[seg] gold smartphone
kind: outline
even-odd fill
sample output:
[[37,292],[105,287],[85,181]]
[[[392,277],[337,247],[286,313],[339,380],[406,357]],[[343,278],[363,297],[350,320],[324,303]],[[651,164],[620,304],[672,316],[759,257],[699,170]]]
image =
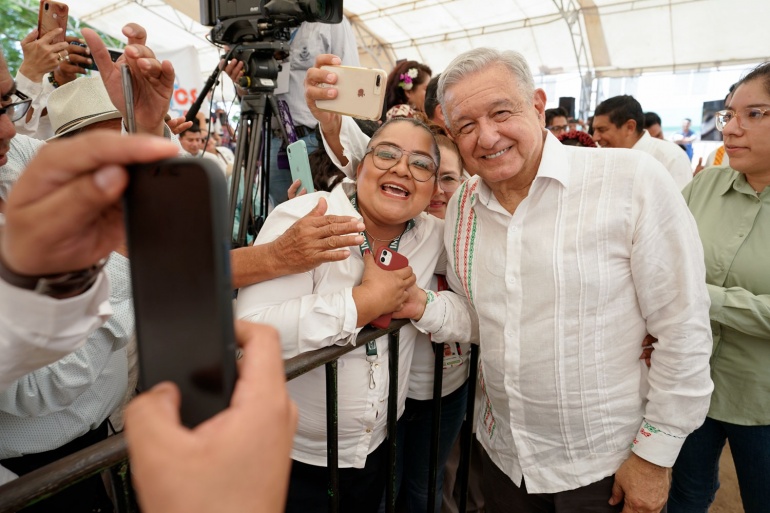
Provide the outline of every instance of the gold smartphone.
[[375,120],[380,119],[383,109],[387,76],[384,70],[360,67],[340,66],[322,66],[322,69],[335,73],[338,77],[336,85],[321,84],[321,87],[335,87],[338,91],[337,99],[323,100],[316,101],[317,108],[362,119]]

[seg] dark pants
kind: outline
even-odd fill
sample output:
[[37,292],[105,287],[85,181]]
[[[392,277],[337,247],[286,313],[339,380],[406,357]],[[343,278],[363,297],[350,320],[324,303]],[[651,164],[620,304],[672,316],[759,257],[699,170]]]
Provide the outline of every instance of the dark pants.
[[[403,496],[409,513],[423,513],[427,511],[429,485],[430,453],[433,413],[433,400],[419,400],[407,399],[404,413],[398,423],[398,445],[397,480],[399,484],[399,498]],[[441,399],[442,407],[439,434],[439,446],[435,508],[436,513],[440,511],[443,493],[443,483],[444,471],[451,449],[459,434],[467,407],[467,394],[468,386],[467,382],[455,391]]]
[[[106,491],[101,475],[97,474],[79,482],[46,499],[19,511],[25,513],[48,513],[55,512],[78,513],[105,513],[113,511],[113,505]],[[54,450],[1,460],[0,464],[20,476],[42,467],[94,444],[107,438],[108,430],[106,419],[101,425],[82,436]]]
[[706,513],[714,500],[716,492],[719,487],[719,461],[726,440],[729,441],[738,479],[743,506],[746,513],[757,513],[770,511],[770,426],[741,426],[707,418],[702,426],[688,436],[674,466],[672,485],[668,503],[670,513]]
[[610,476],[599,481],[583,487],[558,493],[532,494],[527,492],[524,482],[521,487],[516,486],[507,475],[494,464],[485,451],[482,456],[483,474],[484,478],[482,487],[487,513],[618,513],[622,511],[623,505],[610,506],[608,502],[612,494],[612,487],[614,483],[614,476]]
[[[364,469],[339,468],[339,501],[341,513],[376,513],[384,492],[387,473],[387,440],[367,456]],[[286,510],[287,513],[325,513],[329,510],[328,502],[331,491],[328,486],[329,476],[327,467],[321,467],[293,461],[290,478]]]

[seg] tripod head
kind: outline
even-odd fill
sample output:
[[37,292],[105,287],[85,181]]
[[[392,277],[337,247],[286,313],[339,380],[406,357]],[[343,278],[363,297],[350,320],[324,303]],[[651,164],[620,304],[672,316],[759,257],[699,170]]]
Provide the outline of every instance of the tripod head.
[[233,57],[244,63],[243,75],[239,80],[238,85],[248,94],[259,92],[271,92],[275,90],[277,77],[281,68],[276,58],[285,59],[289,54],[289,43],[285,41],[274,41],[272,42],[246,43],[238,45],[231,51]]

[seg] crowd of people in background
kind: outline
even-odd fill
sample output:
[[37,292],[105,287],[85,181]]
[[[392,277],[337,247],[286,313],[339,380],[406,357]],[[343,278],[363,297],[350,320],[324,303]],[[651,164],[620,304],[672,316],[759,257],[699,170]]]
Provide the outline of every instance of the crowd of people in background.
[[[180,155],[211,160],[227,178],[242,171],[236,164],[238,136],[221,108],[187,121],[167,115],[175,75],[172,63],[156,59],[143,27],[132,23],[122,29],[129,43],[116,63],[94,30],[58,43],[34,30],[21,43],[25,59],[14,76],[0,54],[0,253],[0,485],[121,432],[125,423],[137,492],[144,511],[327,511],[328,488],[325,371],[317,368],[285,384],[281,360],[324,347],[353,344],[362,329],[385,314],[410,321],[400,330],[398,394],[389,397],[389,344],[384,336],[339,358],[338,416],[341,512],[384,512],[388,475],[386,439],[397,438],[395,484],[400,512],[456,512],[459,432],[464,421],[474,424],[468,512],[539,512],[706,513],[719,486],[719,457],[729,440],[746,513],[762,513],[770,502],[770,275],[765,269],[770,252],[770,62],[754,68],[732,87],[714,121],[725,142],[693,170],[693,132],[690,119],[667,141],[660,117],[628,94],[604,99],[584,122],[563,107],[547,108],[549,100],[535,82],[524,54],[481,47],[461,53],[438,75],[425,63],[403,59],[387,75],[381,119],[365,121],[318,108],[315,102],[336,96],[336,76],[321,67],[360,64],[350,23],[339,24],[303,23],[291,33],[288,93],[278,95],[269,159],[269,211],[254,243],[231,251],[232,284],[243,360],[231,407],[194,430],[180,426],[178,389],[167,383],[139,394],[129,255],[124,244],[120,198],[128,180],[124,165]],[[112,501],[100,476],[93,476],[23,511],[112,512]],[[298,139],[307,142],[315,192],[309,194],[291,179],[285,147]],[[119,66],[132,68],[137,134],[128,135]],[[435,497],[431,497],[430,444],[434,407],[440,407]],[[373,261],[383,251],[407,256],[408,267],[386,271]],[[471,343],[481,351],[477,395],[468,394]],[[234,58],[220,67],[237,85],[244,65]],[[442,352],[440,399],[434,397],[436,351]],[[387,411],[393,400],[399,417],[395,434],[387,430]],[[468,404],[476,403],[475,419],[465,418]],[[101,72],[90,76],[85,69],[94,62]]]

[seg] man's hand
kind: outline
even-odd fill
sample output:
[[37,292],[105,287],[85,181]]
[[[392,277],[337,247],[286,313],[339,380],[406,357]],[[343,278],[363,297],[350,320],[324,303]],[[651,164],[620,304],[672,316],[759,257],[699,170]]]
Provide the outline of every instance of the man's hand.
[[231,260],[233,288],[238,288],[286,275],[303,273],[315,268],[324,263],[344,260],[350,256],[349,246],[357,246],[363,242],[363,236],[359,234],[366,228],[362,221],[353,217],[326,215],[327,205],[325,198],[320,198],[315,208],[302,218],[298,220],[279,237],[270,243],[231,250]]
[[148,513],[208,513],[214,511],[283,511],[288,485],[291,446],[297,422],[297,409],[287,394],[280,342],[277,332],[268,326],[237,321],[236,334],[243,351],[238,378],[230,407],[192,430],[181,426],[179,416],[180,396],[177,386],[165,382],[136,397],[126,408],[126,436],[132,469],[132,476],[142,510]]
[[243,74],[244,63],[234,58],[233,58],[228,62],[226,64],[224,59],[220,59],[220,67],[229,77],[236,86],[240,88],[239,81]]
[[615,474],[615,479],[609,504],[616,505],[624,500],[624,506],[621,513],[659,513],[667,502],[671,478],[671,469],[653,464],[632,453]]
[[295,274],[305,272],[314,268],[323,263],[339,261],[347,258],[350,254],[349,246],[357,246],[363,242],[363,236],[359,234],[365,229],[363,222],[353,217],[328,215],[324,215],[327,209],[326,198],[319,198],[318,203],[314,209],[296,222],[272,243],[271,251],[275,259],[281,262],[286,274]]
[[128,39],[129,44],[125,47],[123,55],[113,64],[105,44],[92,29],[83,29],[82,33],[88,43],[92,56],[98,67],[106,89],[114,106],[126,117],[124,98],[121,79],[120,66],[125,63],[129,66],[132,76],[137,132],[163,136],[164,132],[164,118],[169,106],[172,94],[175,74],[172,64],[168,61],[159,62],[153,52],[146,45],[146,33],[144,27],[130,22],[123,29],[123,33]]
[[693,173],[693,176],[697,175],[700,171],[702,171],[705,167],[703,163],[703,159],[704,158],[700,157]]
[[119,134],[105,131],[94,131],[78,136],[53,142],[42,147],[20,178],[9,197],[6,206],[6,225],[0,236],[0,255],[8,268],[18,274],[37,276],[85,269],[105,257],[124,240],[124,229],[121,196],[129,178],[123,165],[134,163],[149,162],[175,156],[178,150],[176,145],[163,139],[143,136],[123,137]]
[[426,292],[415,284],[408,291],[408,297],[400,310],[393,312],[392,318],[396,319],[410,319],[419,321],[423,316],[426,306],[427,296]]
[[409,298],[409,290],[416,282],[416,278],[411,267],[395,270],[384,270],[377,265],[370,251],[363,256],[364,268],[361,284],[353,288],[352,293],[358,314],[357,326],[364,326],[382,315],[391,313],[402,309]]
[[60,62],[67,56],[70,45],[66,42],[50,43],[54,38],[61,35],[63,29],[57,28],[37,40],[38,30],[36,28],[20,41],[24,58],[19,70],[22,74],[33,82],[37,83],[42,81],[44,75],[56,69]]
[[658,339],[648,334],[647,334],[642,342],[642,352],[639,358],[640,360],[644,360],[648,368],[651,367],[651,356],[654,349],[653,343],[658,341]]
[[65,41],[69,44],[67,50],[69,54],[67,59],[62,60],[54,71],[54,76],[57,82],[61,85],[68,83],[76,79],[77,75],[86,73],[86,67],[92,65],[92,60],[90,57],[90,50],[87,46],[83,46],[74,43],[84,43],[84,40],[71,36],[67,36]]
[[183,116],[181,117],[173,118],[167,121],[166,123],[172,133],[176,135],[180,134],[189,128],[193,125],[193,121],[185,121],[185,117]]

